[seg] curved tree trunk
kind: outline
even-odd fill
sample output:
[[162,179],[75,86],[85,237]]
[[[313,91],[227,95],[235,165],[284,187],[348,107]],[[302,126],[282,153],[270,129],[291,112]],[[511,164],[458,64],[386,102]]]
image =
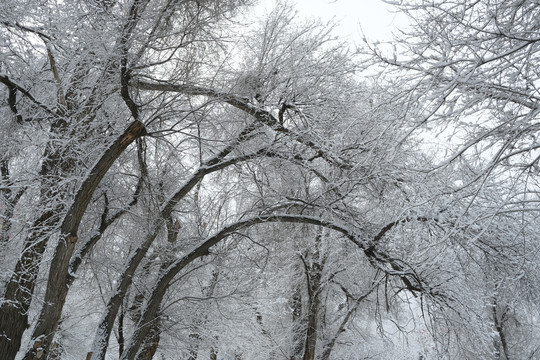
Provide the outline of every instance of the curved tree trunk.
[[113,163],[133,141],[146,133],[144,126],[140,121],[134,121],[112,144],[105,152],[94,166],[85,180],[81,185],[69,210],[64,218],[61,228],[61,236],[50,265],[48,281],[45,296],[45,301],[32,337],[34,345],[26,354],[24,360],[41,359],[40,350],[46,355],[59,322],[69,287],[66,286],[70,278],[69,267],[76,242],[78,229],[83,216],[95,190]]
[[137,357],[137,360],[152,360],[156,352],[159,345],[160,338],[161,332],[159,316],[152,325],[152,329],[150,330],[148,335],[143,344],[140,352]]
[[107,305],[107,309],[97,330],[92,349],[89,355],[93,360],[99,360],[104,359],[107,349],[109,340],[118,311],[131,284],[133,275],[139,266],[147,252],[157,236],[164,221],[168,218],[168,232],[169,242],[171,242],[171,235],[176,240],[179,229],[172,223],[171,214],[174,208],[206,175],[220,170],[233,164],[243,161],[252,157],[252,155],[236,158],[226,161],[224,159],[234,148],[237,142],[242,140],[246,136],[254,130],[253,124],[246,127],[238,136],[237,140],[200,166],[198,170],[194,172],[178,190],[174,195],[165,201],[161,207],[160,217],[155,222],[152,232],[134,253],[128,262],[119,282],[114,296],[110,299]]

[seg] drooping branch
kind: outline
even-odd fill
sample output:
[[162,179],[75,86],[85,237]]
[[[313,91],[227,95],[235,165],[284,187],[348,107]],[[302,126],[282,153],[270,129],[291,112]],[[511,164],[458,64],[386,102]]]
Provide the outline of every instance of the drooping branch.
[[391,222],[384,226],[377,234],[373,239],[373,242],[376,243],[380,241],[385,235],[397,225],[413,221],[414,220],[421,222],[433,221],[437,222],[438,220],[439,219],[426,217],[424,216],[412,217],[408,216],[408,217]]
[[89,353],[92,360],[101,360],[105,358],[109,340],[116,316],[119,309],[131,283],[132,278],[150,247],[157,237],[160,230],[164,222],[169,222],[168,231],[168,236],[169,240],[175,239],[178,235],[178,229],[173,226],[171,214],[173,210],[184,197],[206,176],[212,173],[241,162],[257,157],[264,156],[264,149],[257,151],[253,153],[225,160],[223,158],[231,152],[238,141],[247,139],[252,130],[256,128],[255,124],[251,124],[242,131],[236,140],[216,155],[203,163],[183,184],[161,207],[161,212],[160,217],[156,219],[144,241],[130,257],[119,281],[116,288],[115,295],[108,301],[106,313],[99,324],[92,349]]
[[260,224],[279,222],[309,224],[324,227],[339,232],[362,249],[373,265],[392,275],[398,276],[405,284],[408,289],[413,292],[422,291],[424,288],[419,278],[404,268],[402,264],[394,260],[368,243],[359,233],[348,226],[335,221],[299,214],[268,214],[242,220],[225,227],[214,235],[209,237],[198,246],[170,266],[159,278],[153,290],[149,300],[141,316],[136,329],[121,359],[126,360],[134,359],[148,333],[152,323],[158,315],[162,300],[171,282],[180,271],[197,259],[208,254],[210,248],[238,231]]
[[[12,23],[7,21],[3,21],[2,24],[9,27],[13,27],[37,35],[45,44],[50,65],[57,88],[59,100],[59,103],[65,108],[67,105],[62,85],[55,58],[53,54],[51,42],[52,38],[42,31],[23,25],[18,22]],[[18,90],[22,92],[23,91],[12,85],[7,85],[10,91],[9,98],[10,109],[17,115],[17,121],[22,123],[22,117],[18,115],[15,106],[15,98],[16,100],[15,90]]]
[[[0,82],[7,86],[9,91],[9,102],[10,108],[17,116],[19,113],[16,107],[16,92],[18,91],[41,109],[45,111],[51,115],[56,115],[54,111],[39,101],[25,88],[12,79],[5,73],[0,73]],[[22,117],[19,119],[22,120]]]
[[297,134],[293,131],[287,128],[269,111],[259,106],[255,106],[246,99],[236,95],[222,92],[212,89],[204,87],[191,85],[180,85],[163,82],[150,82],[139,78],[135,78],[130,80],[130,85],[141,90],[145,90],[182,93],[183,94],[193,96],[203,96],[215,99],[228,104],[252,116],[260,122],[278,132],[288,135],[296,141],[314,150],[317,154],[330,163],[345,169],[350,169],[352,166],[342,159],[332,154],[327,150],[318,144],[303,135]]
[[[52,52],[51,43],[52,37],[44,32],[22,24],[18,22],[1,21],[1,24],[12,28],[16,28],[36,35],[45,43],[48,57],[51,68],[57,87],[59,97],[59,101],[65,108],[66,104],[64,93],[61,86],[61,82],[55,59]],[[8,85],[10,92],[10,99],[9,104],[12,111],[17,114],[12,105],[11,99],[15,100],[15,94],[12,94],[12,89],[17,90],[16,86],[12,88]],[[18,117],[17,120],[18,122],[22,122],[22,117]],[[24,93],[21,89],[17,89],[20,91]]]

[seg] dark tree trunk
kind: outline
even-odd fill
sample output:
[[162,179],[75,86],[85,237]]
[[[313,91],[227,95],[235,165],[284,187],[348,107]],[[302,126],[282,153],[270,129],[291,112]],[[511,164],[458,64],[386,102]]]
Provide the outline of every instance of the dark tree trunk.
[[47,212],[40,217],[34,224],[36,231],[29,236],[25,243],[25,248],[6,287],[3,300],[0,305],[0,360],[13,360],[15,357],[21,345],[21,340],[24,332],[28,327],[28,312],[32,298],[41,259],[46,247],[49,234],[47,230],[55,224],[55,220],[52,212]]
[[320,299],[320,294],[322,290],[321,281],[324,267],[326,260],[326,256],[321,256],[320,252],[322,237],[322,229],[320,229],[315,239],[314,251],[311,255],[311,263],[308,263],[308,260],[302,257],[307,285],[308,302],[307,311],[307,325],[306,329],[304,350],[302,360],[315,360],[319,321]]
[[319,291],[320,291],[321,269],[318,263],[312,265],[310,273],[310,283],[311,289],[309,292],[313,295],[309,297],[309,304],[307,317],[308,317],[306,333],[306,339],[303,360],[313,360],[315,359],[318,330],[318,324],[320,304]]
[[[50,265],[48,281],[45,296],[45,301],[32,337],[33,341],[42,344],[38,347],[44,352],[46,356],[60,320],[63,307],[68,293],[69,267],[77,239],[77,234],[80,223],[95,190],[110,167],[115,161],[133,141],[146,133],[144,126],[141,122],[135,121],[112,143],[92,169],[77,191],[72,204],[64,218],[61,228],[61,236]],[[24,360],[39,359],[35,344],[25,355]]]
[[[24,242],[23,249],[12,275],[6,287],[0,307],[0,360],[13,360],[21,345],[21,340],[24,332],[28,326],[28,314],[42,257],[47,245],[50,236],[59,229],[60,219],[58,215],[63,213],[64,205],[58,205],[52,208],[48,202],[54,199],[63,200],[68,194],[60,194],[54,191],[54,182],[60,178],[68,175],[72,170],[73,162],[60,149],[47,143],[43,155],[43,161],[39,173],[42,183],[40,208],[50,209],[41,214],[33,223],[32,230],[27,236]],[[51,126],[51,133],[61,135],[67,131],[67,124],[62,117],[57,117]],[[55,201],[60,204],[62,201]]]
[[152,325],[152,328],[146,338],[142,346],[142,351],[137,355],[137,360],[151,360],[155,354],[159,345],[161,330],[159,318],[158,317]]
[[292,318],[292,322],[294,327],[293,336],[293,354],[290,360],[295,360],[301,358],[304,347],[305,324],[303,320],[302,305],[302,291],[299,286],[296,286],[291,300]]

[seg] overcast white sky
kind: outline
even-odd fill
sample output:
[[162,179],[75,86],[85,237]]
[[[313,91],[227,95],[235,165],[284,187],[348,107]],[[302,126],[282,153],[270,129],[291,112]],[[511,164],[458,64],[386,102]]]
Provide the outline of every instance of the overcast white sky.
[[341,33],[345,36],[349,36],[357,40],[361,39],[360,26],[369,40],[386,40],[390,38],[392,30],[405,26],[406,22],[403,15],[399,15],[390,11],[391,7],[385,4],[380,0],[290,0],[296,2],[299,13],[326,19],[335,18],[339,24]]

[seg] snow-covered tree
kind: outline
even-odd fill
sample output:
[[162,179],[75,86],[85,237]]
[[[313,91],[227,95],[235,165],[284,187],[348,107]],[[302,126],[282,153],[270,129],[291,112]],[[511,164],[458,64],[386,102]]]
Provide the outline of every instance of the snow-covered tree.
[[430,162],[416,166],[419,172],[444,175],[455,178],[446,191],[454,199],[445,206],[445,213],[453,216],[456,230],[451,237],[451,249],[460,265],[459,275],[463,280],[462,287],[455,288],[463,308],[462,314],[471,313],[480,319],[475,327],[472,321],[461,325],[461,340],[453,345],[454,350],[461,351],[459,357],[508,359],[515,358],[535,358],[539,348],[522,344],[537,343],[537,339],[526,337],[536,325],[537,314],[531,307],[538,297],[538,288],[535,284],[538,273],[536,221],[538,210],[538,164],[539,78],[538,65],[540,58],[538,14],[540,7],[535,1],[436,1],[387,1],[408,16],[409,23],[396,37],[392,44],[367,44],[374,65],[381,69],[381,79],[395,88],[393,100],[403,108],[402,116],[408,123],[409,131],[430,144],[424,148],[431,152]]
[[[535,119],[534,94],[500,97],[500,85],[468,87],[449,76],[468,73],[471,80],[483,63],[471,70],[457,61],[437,73],[408,59],[387,61],[414,74],[396,88],[359,81],[359,72],[366,61],[332,33],[332,29],[318,21],[296,21],[294,9],[281,1],[260,20],[247,16],[250,0],[157,0],[71,1],[15,1],[0,3],[0,110],[4,123],[0,130],[0,359],[118,358],[123,359],[152,359],[159,355],[192,359],[208,357],[315,359],[381,357],[405,348],[412,359],[420,353],[448,357],[499,354],[508,358],[537,350],[521,345],[534,340],[531,299],[538,295],[535,286],[525,291],[536,279],[534,184],[521,175],[534,170],[534,146],[527,142]],[[429,172],[434,160],[421,151],[421,136],[411,135],[409,119],[442,125],[444,108],[467,126],[459,134],[472,135],[440,170]],[[500,42],[530,39],[509,24]],[[486,62],[488,66],[536,45],[525,41],[525,46]],[[404,106],[392,96],[394,88],[407,95],[400,98],[422,106]],[[526,86],[524,66],[511,86]],[[349,348],[363,338],[372,341],[361,351]],[[434,334],[429,351],[421,347],[429,330]],[[492,21],[503,24],[509,10],[501,4],[501,16]],[[484,125],[478,126],[465,115],[478,114]],[[493,104],[497,117],[489,119],[485,110]],[[430,63],[436,51],[421,52]],[[458,83],[448,95],[446,82]],[[513,170],[506,175],[500,170],[509,164]],[[465,57],[470,48],[466,46],[457,52]],[[485,73],[484,78],[496,82],[497,76]],[[411,346],[396,345],[400,340],[410,340]],[[471,154],[472,148],[483,151],[481,157]],[[396,349],[383,350],[392,341]]]

